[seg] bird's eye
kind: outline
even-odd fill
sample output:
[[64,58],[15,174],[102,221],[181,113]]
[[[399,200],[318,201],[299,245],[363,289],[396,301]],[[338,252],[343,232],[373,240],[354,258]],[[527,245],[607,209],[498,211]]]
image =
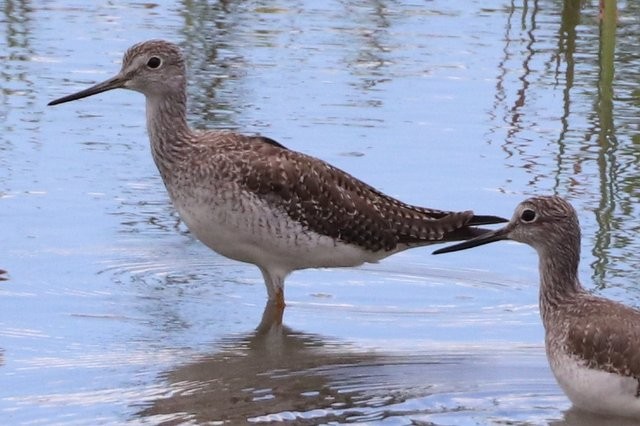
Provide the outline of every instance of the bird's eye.
[[158,68],[162,64],[162,60],[159,58],[154,56],[149,59],[146,64],[149,68],[154,69]]
[[523,222],[533,222],[536,218],[536,212],[530,209],[524,209],[520,217]]

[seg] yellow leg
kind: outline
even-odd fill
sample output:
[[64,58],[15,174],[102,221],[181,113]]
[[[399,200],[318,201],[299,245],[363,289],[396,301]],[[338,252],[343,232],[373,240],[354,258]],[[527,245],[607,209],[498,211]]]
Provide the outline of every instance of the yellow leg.
[[282,288],[278,288],[276,292],[276,296],[275,303],[278,308],[282,310],[286,307],[286,305],[284,297],[284,291]]
[[255,330],[260,334],[270,333],[274,331],[282,331],[282,324],[284,311],[283,307],[277,304],[276,300],[269,299],[265,307],[262,317],[261,322]]
[[284,279],[287,274],[276,270],[270,270],[260,267],[264,279],[268,294],[269,302],[273,302],[279,309],[285,309],[284,290]]

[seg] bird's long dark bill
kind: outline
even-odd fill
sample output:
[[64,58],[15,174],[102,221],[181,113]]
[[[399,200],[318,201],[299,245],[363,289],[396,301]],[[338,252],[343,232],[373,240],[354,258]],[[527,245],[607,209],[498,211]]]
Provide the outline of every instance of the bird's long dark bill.
[[51,106],[71,101],[80,99],[100,93],[110,90],[123,87],[125,81],[121,76],[116,76],[112,78],[81,91],[55,100],[47,104]]
[[440,254],[463,250],[494,242],[508,239],[509,228],[508,226],[497,230],[488,232],[476,237],[463,242],[439,249],[433,252],[432,254]]

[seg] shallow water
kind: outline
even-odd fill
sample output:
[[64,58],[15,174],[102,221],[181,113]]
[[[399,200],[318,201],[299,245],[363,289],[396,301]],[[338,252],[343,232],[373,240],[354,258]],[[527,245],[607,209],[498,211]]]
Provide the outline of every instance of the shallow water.
[[284,327],[263,307],[267,297],[258,269],[217,256],[191,237],[172,209],[149,153],[142,95],[120,90],[52,108],[45,103],[113,75],[127,46],[144,39],[165,38],[183,45],[190,69],[190,118],[194,125],[265,134],[296,150],[323,158],[392,195],[415,204],[509,216],[517,203],[531,194],[560,193],[577,206],[583,229],[582,282],[596,293],[640,306],[637,230],[640,226],[638,174],[640,56],[637,49],[640,9],[634,2],[620,2],[614,51],[600,32],[597,2],[392,2],[388,1],[233,3],[48,2],[0,0],[0,267],[8,272],[0,283],[0,420],[14,424],[238,423],[289,420],[296,424],[355,423],[462,425],[491,424],[620,424],[619,419],[603,419],[574,411],[548,371],[538,313],[536,256],[527,246],[505,243],[445,256],[431,257],[431,248],[416,249],[359,269],[298,271],[287,280]]

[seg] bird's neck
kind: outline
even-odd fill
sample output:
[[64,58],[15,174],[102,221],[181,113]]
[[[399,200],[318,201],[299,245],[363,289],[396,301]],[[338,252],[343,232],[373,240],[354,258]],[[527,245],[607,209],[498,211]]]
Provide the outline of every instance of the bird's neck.
[[162,175],[172,168],[171,164],[178,161],[186,156],[192,139],[192,133],[186,121],[186,95],[182,93],[174,96],[146,96],[147,128],[154,160]]
[[573,303],[584,291],[578,279],[578,269],[580,254],[579,243],[565,241],[554,247],[554,253],[539,252],[539,262],[540,284],[539,295],[540,311],[545,328],[557,312]]

